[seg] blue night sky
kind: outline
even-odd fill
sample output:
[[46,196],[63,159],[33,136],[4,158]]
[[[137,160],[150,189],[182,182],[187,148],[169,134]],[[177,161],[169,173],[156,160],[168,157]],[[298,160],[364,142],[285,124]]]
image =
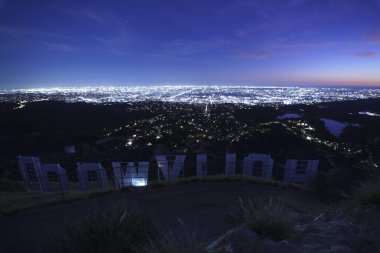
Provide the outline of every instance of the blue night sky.
[[380,0],[189,0],[115,0],[101,1],[39,0],[0,0],[0,88],[96,85],[183,84],[230,84],[275,85],[311,84],[316,85],[380,85]]

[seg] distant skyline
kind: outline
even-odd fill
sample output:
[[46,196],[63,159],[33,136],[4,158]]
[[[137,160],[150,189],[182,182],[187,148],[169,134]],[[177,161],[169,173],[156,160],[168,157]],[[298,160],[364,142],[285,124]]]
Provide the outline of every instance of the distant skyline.
[[211,0],[195,1],[173,0],[138,0],[134,1],[116,0],[103,1],[13,0],[0,0],[0,89],[67,86],[134,85],[229,85],[349,85],[380,86],[380,0]]

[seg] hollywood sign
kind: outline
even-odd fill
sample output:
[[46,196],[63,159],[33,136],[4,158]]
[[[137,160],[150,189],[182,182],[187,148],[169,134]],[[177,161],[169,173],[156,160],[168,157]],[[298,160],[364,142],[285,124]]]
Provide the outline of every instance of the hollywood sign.
[[[51,175],[54,175],[55,181],[59,183],[60,189],[64,191],[68,191],[68,180],[66,170],[58,164],[42,164],[37,157],[19,156],[19,168],[27,191],[37,190],[43,192],[51,190]],[[148,186],[149,164],[148,160],[142,162],[112,162],[113,174],[115,181],[115,187],[118,189],[129,186]],[[99,163],[77,163],[77,176],[81,190],[84,191],[94,187],[104,189],[109,187],[107,175],[105,168]],[[287,159],[284,168],[284,182],[293,182],[305,184],[317,173],[319,160],[301,160]],[[155,158],[158,166],[157,173],[157,177],[158,181],[165,180],[163,181],[173,182],[184,176],[184,167],[186,155],[176,155],[172,156],[162,155],[157,155]],[[251,153],[243,159],[242,176],[254,176],[271,180],[274,162],[270,154],[261,154]],[[196,158],[196,177],[207,178],[207,154],[198,154]],[[227,153],[225,160],[225,174],[230,175],[236,174],[236,153]]]

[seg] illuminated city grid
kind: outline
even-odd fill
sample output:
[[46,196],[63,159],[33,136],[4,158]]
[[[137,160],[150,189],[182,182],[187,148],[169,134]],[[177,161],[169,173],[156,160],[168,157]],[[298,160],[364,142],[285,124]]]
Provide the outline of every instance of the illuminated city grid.
[[254,105],[297,104],[311,104],[316,103],[380,97],[380,88],[345,88],[331,87],[327,88],[315,87],[271,87],[249,86],[131,86],[127,87],[92,87],[70,88],[50,88],[30,89],[4,90],[0,91],[0,102],[10,101],[17,102],[27,102],[45,100],[53,100],[71,102],[105,103],[122,102],[158,101],[169,102],[179,102],[197,104],[213,104],[228,103]]

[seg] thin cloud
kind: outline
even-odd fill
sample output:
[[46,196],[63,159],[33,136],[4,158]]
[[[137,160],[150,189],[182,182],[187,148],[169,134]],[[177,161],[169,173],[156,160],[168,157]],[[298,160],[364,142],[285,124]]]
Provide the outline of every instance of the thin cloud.
[[101,45],[105,52],[118,56],[124,56],[130,51],[129,48],[131,40],[126,31],[122,31],[118,34],[113,36],[106,36],[108,37],[102,36],[94,36],[93,39],[100,45]]
[[373,51],[366,51],[364,52],[358,52],[353,54],[354,57],[367,58],[372,58],[377,56],[377,53]]
[[[43,31],[33,30],[29,30],[17,28],[6,26],[0,26],[0,34],[2,34],[13,40],[18,41],[23,43],[27,40],[29,44],[40,47],[43,46],[44,49],[63,52],[67,52],[72,53],[78,51],[74,47],[67,43],[61,42],[63,40],[68,40],[72,42],[73,38],[65,35],[56,34]],[[17,48],[17,46],[13,43],[7,48]],[[57,40],[61,41],[58,43]]]
[[102,24],[106,22],[106,19],[103,17],[94,13],[87,11],[82,11],[83,15],[90,19]]
[[3,34],[15,39],[21,39],[37,37],[45,37],[61,39],[65,39],[70,40],[75,38],[70,36],[55,33],[53,32],[48,32],[36,30],[31,30],[23,29],[7,26],[1,26],[0,24],[0,34]]
[[[352,47],[356,47],[372,45],[380,45],[380,36],[374,35],[369,38],[364,40],[358,41],[331,41],[296,43],[263,43],[260,45],[256,45],[257,50],[249,50],[241,51],[236,55],[241,58],[250,58],[260,60],[270,57],[281,56],[292,56],[301,55],[316,49],[332,47],[339,45],[342,46]],[[366,58],[376,57],[377,53],[373,51],[367,51],[352,53],[354,52],[343,52],[338,53],[339,56],[350,55],[357,57]],[[261,49],[259,48],[264,48],[265,50]]]
[[368,41],[372,43],[373,44],[380,44],[380,32],[378,31],[374,31],[368,34]]
[[164,52],[170,55],[182,56],[186,56],[199,54],[209,52],[219,51],[222,47],[223,48],[231,43],[227,40],[221,39],[207,39],[203,40],[175,40],[168,43],[164,46]]
[[101,24],[105,24],[107,21],[108,20],[106,16],[92,11],[86,10],[79,10],[67,9],[65,10],[67,14],[73,17],[84,17],[92,21],[94,21]]
[[14,38],[19,38],[27,36],[31,34],[31,32],[26,30],[14,28],[6,26],[0,26],[0,33],[8,36]]
[[43,41],[35,41],[39,44],[50,50],[56,51],[60,51],[63,52],[72,53],[76,52],[76,50],[73,46],[66,44],[59,43],[55,43]]
[[242,58],[253,59],[258,60],[262,60],[270,57],[289,56],[296,56],[300,55],[304,53],[301,49],[301,51],[291,50],[287,51],[271,50],[263,50],[259,51],[240,51],[237,55],[237,57]]
[[259,60],[262,60],[269,57],[274,56],[274,54],[270,52],[258,52],[246,51],[242,51],[238,53],[238,57],[243,58],[247,58]]

